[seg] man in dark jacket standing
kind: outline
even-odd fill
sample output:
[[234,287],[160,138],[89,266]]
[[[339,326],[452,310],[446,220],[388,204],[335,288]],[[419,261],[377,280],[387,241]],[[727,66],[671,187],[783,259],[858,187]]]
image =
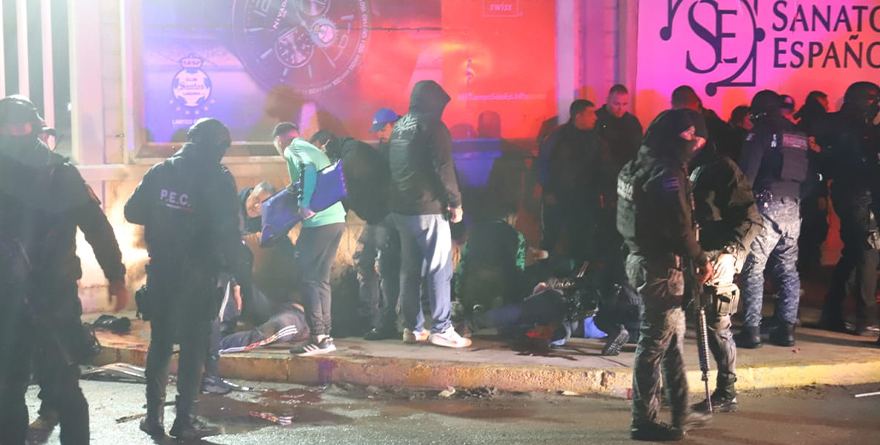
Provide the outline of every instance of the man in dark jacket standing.
[[58,410],[62,444],[85,444],[89,442],[89,421],[88,404],[79,387],[80,365],[91,360],[93,351],[90,337],[83,331],[80,317],[82,312],[77,283],[82,273],[76,253],[76,232],[79,227],[93,248],[96,257],[110,283],[110,296],[117,296],[116,309],[124,307],[128,296],[124,282],[125,270],[114,234],[97,198],[76,169],[63,157],[51,151],[37,138],[42,129],[42,120],[33,104],[22,96],[12,96],[0,100],[0,287],[4,293],[4,306],[0,329],[0,443],[14,445],[25,444],[28,418],[24,395],[30,380],[31,356],[38,375],[44,404]]
[[[690,411],[687,402],[688,392],[684,366],[685,317],[682,308],[685,291],[685,275],[691,272],[685,264],[692,262],[695,281],[701,284],[712,278],[713,271],[707,255],[697,241],[692,218],[692,198],[686,165],[697,142],[693,122],[684,110],[670,110],[657,117],[650,127],[637,157],[623,168],[618,178],[618,207],[617,226],[629,249],[626,270],[630,283],[642,296],[645,307],[634,364],[631,438],[638,440],[680,440],[688,429],[700,426],[710,420],[709,416]],[[672,426],[657,421],[660,404],[660,374],[662,370],[672,414]]]
[[[391,191],[391,218],[401,235],[401,301],[404,318],[403,342],[412,343],[429,340],[434,345],[457,348],[470,346],[470,340],[460,337],[452,327],[450,319],[452,266],[450,221],[456,223],[462,220],[461,198],[455,174],[451,150],[451,135],[442,120],[442,114],[451,97],[435,81],[419,81],[411,92],[409,112],[395,124],[390,141]],[[432,322],[430,333],[425,330],[419,290],[423,275],[431,306]]]
[[627,111],[630,103],[630,96],[626,87],[617,83],[610,89],[606,103],[596,111],[597,119],[596,126],[600,139],[606,143],[610,151],[613,172],[618,173],[624,164],[635,158],[641,144],[643,132],[642,126],[636,117]]
[[747,137],[739,162],[740,167],[752,185],[764,225],[762,231],[752,244],[751,251],[742,271],[742,294],[745,309],[743,330],[734,338],[738,347],[757,348],[761,346],[760,328],[764,288],[764,271],[769,259],[773,259],[772,271],[778,294],[774,316],[776,323],[770,334],[770,343],[781,346],[794,346],[794,329],[797,318],[800,294],[800,281],[796,265],[798,257],[798,240],[800,229],[800,200],[802,184],[808,177],[808,158],[809,144],[806,135],[796,129],[795,125],[781,115],[781,97],[773,91],[763,90],[755,95],[749,108],[755,125]]
[[589,258],[591,244],[595,231],[595,212],[599,206],[598,202],[600,169],[601,163],[599,159],[598,143],[594,130],[597,118],[594,104],[586,100],[576,100],[570,105],[570,120],[548,137],[544,144],[548,157],[548,170],[543,186],[543,192],[545,203],[552,207],[559,222],[557,233],[549,229],[545,235],[545,247],[554,252],[559,235],[565,234],[566,254],[580,264]]
[[[368,325],[369,329],[363,337],[367,340],[379,340],[399,337],[397,325],[397,304],[400,292],[400,237],[390,217],[387,216],[377,223],[367,223],[358,240],[358,247],[352,259],[356,263],[359,286],[361,320]],[[387,164],[390,138],[394,125],[400,117],[396,112],[387,108],[381,108],[375,114],[369,131],[377,136],[378,143],[374,150],[379,152]]]
[[877,114],[880,98],[880,86],[869,82],[856,82],[847,89],[841,111],[827,115],[827,120],[817,133],[816,140],[821,147],[829,178],[833,181],[830,190],[834,208],[840,218],[840,233],[843,244],[842,256],[835,268],[820,320],[820,328],[841,332],[850,332],[845,323],[843,306],[847,295],[847,284],[854,273],[852,290],[855,298],[856,322],[854,334],[877,334],[877,309],[875,294],[877,286],[876,271],[879,262],[880,235],[876,218],[880,209],[880,187],[877,151],[880,146],[880,129],[872,124]]
[[190,439],[217,434],[220,429],[196,417],[196,405],[208,346],[212,319],[218,315],[221,291],[218,286],[221,270],[236,276],[245,276],[247,261],[242,256],[238,203],[234,178],[220,160],[232,143],[228,129],[217,119],[205,118],[196,122],[187,133],[187,144],[170,158],[150,169],[127,202],[124,213],[128,222],[145,226],[145,239],[150,259],[147,269],[146,307],[139,308],[149,316],[151,324],[151,336],[146,365],[146,379],[147,416],[140,425],[141,429],[152,436],[164,436],[164,408],[169,362],[174,342],[180,344],[178,380],[177,415],[169,434],[180,439]]

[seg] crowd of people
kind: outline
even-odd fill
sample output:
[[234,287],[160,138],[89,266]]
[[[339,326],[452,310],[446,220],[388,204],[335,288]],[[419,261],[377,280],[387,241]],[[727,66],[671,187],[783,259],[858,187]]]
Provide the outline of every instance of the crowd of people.
[[[516,227],[518,202],[495,205],[493,217],[472,224],[455,270],[451,225],[463,221],[463,204],[452,156],[452,138],[441,116],[451,97],[434,81],[414,85],[407,114],[378,109],[369,130],[378,140],[376,147],[322,130],[304,139],[295,123],[279,122],[270,137],[286,164],[291,186],[285,189],[303,222],[295,244],[286,236],[266,248],[259,248],[263,202],[280,192],[267,181],[240,191],[222,159],[232,142],[228,128],[217,119],[202,118],[190,128],[183,148],[148,171],[125,205],[125,219],[142,226],[148,251],[147,284],[136,294],[138,309],[152,325],[146,369],[146,415],[139,427],[150,436],[164,436],[165,390],[174,343],[180,346],[175,420],[169,434],[183,440],[216,434],[219,429],[195,415],[199,392],[229,392],[218,372],[219,355],[289,341],[292,354],[306,356],[333,353],[330,276],[350,210],[366,221],[354,254],[364,338],[460,348],[471,346],[470,334],[488,327],[515,338],[540,338],[551,347],[562,346],[588,314],[607,335],[602,355],[617,355],[626,342],[636,343],[631,436],[639,440],[676,440],[710,420],[712,412],[736,411],[736,349],[794,345],[801,292],[799,270],[813,270],[821,264],[821,246],[827,234],[829,198],[840,218],[844,247],[823,307],[820,328],[859,335],[878,334],[875,295],[880,239],[876,219],[880,146],[877,119],[880,86],[862,81],[849,86],[839,111],[830,113],[827,95],[814,90],[797,112],[793,98],[767,90],[756,93],[750,104],[735,108],[727,122],[706,107],[691,86],[679,86],[670,97],[671,108],[657,116],[645,130],[628,110],[630,95],[622,84],[612,87],[602,108],[582,98],[571,103],[569,120],[541,138],[532,167],[541,191],[542,244],[530,247]],[[68,160],[52,152],[39,138],[48,131],[33,104],[23,97],[0,99],[0,280],[9,295],[0,350],[0,437],[3,443],[24,444],[28,418],[23,396],[31,375],[31,362],[10,357],[37,356],[43,409],[58,413],[63,444],[88,442],[88,406],[78,386],[79,364],[89,361],[94,341],[82,327],[75,283],[81,273],[74,249],[76,228],[82,229],[110,283],[110,297],[120,309],[127,301],[120,250],[96,196]],[[686,311],[698,306],[706,310],[710,334],[707,340],[718,369],[715,393],[698,404],[688,406],[683,353]],[[321,209],[314,206],[320,172],[341,160],[351,191],[348,199]],[[776,294],[774,316],[762,318],[766,274]],[[661,374],[672,413],[671,423],[659,422]],[[845,321],[843,303],[849,292],[856,297],[855,324]],[[742,329],[733,336],[731,319],[741,300],[744,313]],[[26,198],[16,191],[23,186],[33,192]],[[38,337],[21,335],[33,326]]]

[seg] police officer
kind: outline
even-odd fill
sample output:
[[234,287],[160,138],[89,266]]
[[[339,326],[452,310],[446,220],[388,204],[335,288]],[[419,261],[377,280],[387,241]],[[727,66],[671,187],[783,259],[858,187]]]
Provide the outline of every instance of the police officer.
[[781,346],[794,346],[794,329],[797,318],[800,293],[800,280],[796,267],[800,226],[799,210],[801,185],[808,178],[808,158],[809,145],[807,136],[796,129],[795,125],[783,117],[780,110],[782,101],[778,93],[765,89],[754,96],[749,110],[754,126],[746,138],[739,164],[754,192],[764,226],[760,234],[751,245],[751,250],[742,271],[745,317],[742,331],[734,338],[738,347],[757,348],[761,346],[760,327],[762,312],[765,267],[771,258],[774,265],[771,272],[776,285],[777,297],[774,315],[775,323],[771,330],[769,342]]
[[846,286],[849,277],[855,272],[855,284],[853,288],[856,305],[856,335],[869,332],[877,325],[875,294],[877,284],[876,273],[880,243],[876,218],[879,200],[878,177],[879,173],[877,151],[880,147],[880,136],[877,128],[872,123],[878,111],[879,86],[869,82],[856,82],[847,89],[841,111],[828,115],[824,128],[817,133],[817,143],[821,146],[827,172],[832,182],[830,191],[834,208],[840,219],[840,234],[844,245],[841,258],[835,268],[820,320],[820,328],[841,332],[849,332],[844,322],[843,305],[847,293]]
[[164,406],[169,362],[174,342],[180,344],[178,380],[177,415],[169,435],[182,439],[190,439],[219,433],[219,429],[196,417],[195,412],[212,320],[218,312],[221,293],[217,283],[223,270],[242,277],[247,271],[247,262],[242,255],[235,181],[221,160],[231,143],[230,132],[220,121],[207,117],[196,122],[187,133],[187,143],[170,158],[150,169],[125,205],[125,218],[132,223],[145,226],[145,238],[150,259],[147,269],[147,288],[144,307],[138,307],[150,317],[151,335],[146,367],[147,386],[146,391],[147,415],[140,425],[141,429],[152,436],[164,436]]
[[[739,291],[734,282],[734,275],[741,271],[752,243],[761,231],[762,223],[751,188],[745,176],[733,160],[725,155],[719,154],[716,145],[710,142],[700,152],[692,164],[691,178],[695,203],[694,218],[700,228],[699,243],[712,262],[714,277],[711,283],[714,292],[706,293],[703,302],[706,306],[709,331],[708,344],[717,364],[718,371],[716,388],[711,397],[713,412],[735,412],[737,408],[735,385],[736,379],[736,348],[731,331],[731,316],[737,309]],[[708,411],[708,404],[704,401],[693,406],[697,411]]]
[[[685,294],[685,276],[688,272],[687,262],[695,265],[692,271],[697,282],[702,283],[712,278],[712,265],[697,241],[692,220],[692,199],[686,165],[698,143],[692,120],[684,110],[671,110],[663,113],[651,124],[636,158],[624,166],[618,178],[618,203],[617,226],[629,250],[625,269],[630,283],[643,298],[645,307],[634,364],[631,438],[638,440],[680,440],[688,429],[704,425],[711,419],[709,415],[691,411],[687,403],[688,392],[684,366],[685,316],[682,309],[682,301]],[[658,422],[657,417],[660,406],[660,374],[661,368],[672,412],[672,425]]]
[[28,416],[24,396],[30,377],[30,359],[32,354],[35,368],[39,370],[40,395],[47,407],[57,410],[61,428],[60,438],[62,444],[85,444],[89,442],[89,422],[88,405],[78,385],[79,365],[87,363],[94,355],[94,339],[83,327],[80,317],[83,310],[78,295],[77,279],[81,278],[80,262],[75,253],[77,227],[83,232],[110,283],[110,295],[117,297],[116,310],[125,306],[128,297],[124,282],[125,270],[114,234],[97,198],[74,167],[63,157],[51,151],[38,137],[43,128],[41,119],[34,105],[22,96],[11,96],[0,100],[0,286],[5,296],[0,330],[0,444],[25,444]]

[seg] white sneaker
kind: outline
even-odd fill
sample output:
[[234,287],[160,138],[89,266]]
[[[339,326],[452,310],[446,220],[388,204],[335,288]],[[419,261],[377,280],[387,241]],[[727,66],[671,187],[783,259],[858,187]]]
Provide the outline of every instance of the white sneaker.
[[408,344],[423,342],[429,339],[430,334],[428,330],[422,329],[418,331],[413,331],[405,327],[403,334],[403,342]]
[[451,326],[441,333],[430,334],[429,341],[433,344],[438,346],[454,348],[463,348],[471,346],[472,343],[470,339],[464,338],[457,333],[454,328]]

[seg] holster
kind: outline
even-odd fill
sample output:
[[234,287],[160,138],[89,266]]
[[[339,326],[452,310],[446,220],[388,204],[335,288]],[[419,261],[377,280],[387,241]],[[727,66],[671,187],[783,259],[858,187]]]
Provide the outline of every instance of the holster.
[[136,306],[137,306],[136,316],[144,321],[150,321],[153,311],[152,304],[152,300],[149,295],[147,285],[142,285],[135,293]]
[[739,301],[740,291],[737,285],[733,283],[724,284],[709,286],[705,286],[707,296],[711,299],[706,303],[711,304],[718,317],[722,317],[736,313]]

